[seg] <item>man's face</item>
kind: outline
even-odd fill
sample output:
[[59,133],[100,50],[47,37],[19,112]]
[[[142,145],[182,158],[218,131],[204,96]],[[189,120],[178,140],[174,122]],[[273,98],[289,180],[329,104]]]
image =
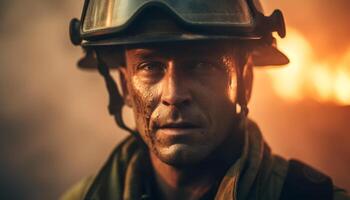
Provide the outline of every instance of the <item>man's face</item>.
[[126,50],[126,67],[124,74],[127,90],[127,103],[132,106],[135,115],[136,125],[142,138],[152,153],[162,161],[172,165],[186,165],[201,162],[211,155],[233,131],[236,119],[236,74],[235,70],[236,60],[232,48],[226,48],[222,43],[212,43],[190,44],[173,44],[154,46],[133,47]]

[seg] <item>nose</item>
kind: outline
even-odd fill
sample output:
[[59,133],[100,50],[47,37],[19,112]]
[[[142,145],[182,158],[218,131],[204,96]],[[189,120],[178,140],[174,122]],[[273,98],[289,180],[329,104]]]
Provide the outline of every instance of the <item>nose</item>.
[[178,106],[190,103],[191,99],[191,95],[189,89],[189,85],[187,84],[186,77],[181,71],[180,69],[176,69],[173,61],[168,62],[168,69],[164,77],[163,81],[163,88],[161,100],[162,104],[169,106],[171,105]]

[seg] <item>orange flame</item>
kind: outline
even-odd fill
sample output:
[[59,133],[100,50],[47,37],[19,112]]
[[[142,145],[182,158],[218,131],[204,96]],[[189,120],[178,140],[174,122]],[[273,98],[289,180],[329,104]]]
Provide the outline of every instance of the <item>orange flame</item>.
[[327,58],[320,60],[316,59],[313,48],[305,37],[295,29],[289,28],[288,36],[284,40],[278,40],[279,48],[289,56],[291,63],[285,67],[277,70],[275,69],[269,69],[268,73],[272,80],[275,92],[281,97],[289,101],[298,101],[306,98],[310,98],[322,102],[330,102],[342,105],[350,105],[350,48],[344,55],[340,56],[339,61],[335,61],[329,58]]

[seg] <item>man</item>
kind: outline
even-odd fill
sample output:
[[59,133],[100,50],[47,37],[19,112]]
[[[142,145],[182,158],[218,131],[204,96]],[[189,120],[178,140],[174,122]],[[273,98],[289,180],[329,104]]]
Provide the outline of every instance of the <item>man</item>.
[[[247,118],[248,110],[247,106],[252,88],[252,66],[279,65],[288,63],[287,57],[277,50],[271,33],[277,31],[282,38],[285,34],[284,21],[280,11],[276,11],[269,17],[263,16],[259,2],[240,0],[222,0],[218,1],[202,0],[172,1],[123,0],[119,1],[105,0],[107,1],[86,1],[82,17],[82,23],[74,19],[71,24],[71,39],[74,44],[83,46],[86,52],[86,57],[78,63],[82,67],[96,67],[105,80],[110,97],[109,111],[115,118],[118,125],[131,133],[116,149],[98,174],[81,182],[66,194],[62,199],[170,199],[324,199],[350,199],[343,190],[333,187],[331,179],[310,167],[294,160],[289,162],[271,153],[256,124]],[[121,109],[124,104],[133,109],[137,130],[132,130],[124,124],[121,115]],[[115,67],[120,73],[121,97],[113,78],[108,71]]]

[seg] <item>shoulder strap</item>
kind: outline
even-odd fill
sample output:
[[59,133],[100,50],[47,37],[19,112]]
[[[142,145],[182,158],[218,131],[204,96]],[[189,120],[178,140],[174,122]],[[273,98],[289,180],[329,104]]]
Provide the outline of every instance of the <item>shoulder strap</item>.
[[280,197],[280,200],[333,200],[333,184],[331,178],[315,169],[299,161],[293,159],[289,161],[288,171],[287,174]]

